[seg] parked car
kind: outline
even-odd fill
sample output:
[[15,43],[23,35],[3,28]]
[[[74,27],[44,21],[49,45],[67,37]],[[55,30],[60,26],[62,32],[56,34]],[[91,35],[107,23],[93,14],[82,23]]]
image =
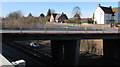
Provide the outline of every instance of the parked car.
[[30,42],[30,46],[33,47],[40,47],[40,44],[39,44],[35,42]]

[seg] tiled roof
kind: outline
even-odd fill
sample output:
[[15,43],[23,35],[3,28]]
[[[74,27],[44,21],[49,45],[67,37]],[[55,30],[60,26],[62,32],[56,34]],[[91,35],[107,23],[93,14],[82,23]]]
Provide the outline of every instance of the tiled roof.
[[88,20],[92,20],[92,18],[83,18],[81,19]]
[[114,13],[111,7],[106,7],[100,6],[101,9],[107,14],[113,14],[114,16]]
[[61,16],[65,16],[63,17],[67,18],[67,16],[68,15],[64,14],[52,13],[53,16],[55,20],[59,19]]
[[62,14],[57,14],[55,19],[57,20]]
[[58,13],[52,13],[53,17],[55,18],[57,14]]
[[80,20],[82,18],[76,17],[72,18],[69,19],[71,20]]

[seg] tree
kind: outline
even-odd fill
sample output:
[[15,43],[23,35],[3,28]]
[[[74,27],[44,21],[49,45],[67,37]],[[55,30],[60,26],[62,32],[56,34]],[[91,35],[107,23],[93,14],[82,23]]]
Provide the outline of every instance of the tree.
[[80,15],[76,13],[74,16],[75,17],[81,18],[80,17]]
[[21,17],[22,17],[22,13],[19,9],[18,11],[15,11],[9,14],[8,13],[8,18],[12,18],[17,19]]
[[55,10],[54,9],[50,9],[51,11],[51,13],[55,13]]
[[49,16],[50,17],[52,13],[55,13],[55,10],[51,9],[48,9],[47,16]]
[[32,14],[30,13],[29,12],[28,17],[32,17]]
[[94,20],[94,14],[93,12],[92,20]]
[[52,10],[48,9],[47,16],[51,16],[51,11]]
[[73,8],[72,13],[73,17],[76,17],[81,18],[81,14],[80,10],[81,10],[79,6],[77,6]]
[[42,12],[39,17],[45,17],[45,16]]

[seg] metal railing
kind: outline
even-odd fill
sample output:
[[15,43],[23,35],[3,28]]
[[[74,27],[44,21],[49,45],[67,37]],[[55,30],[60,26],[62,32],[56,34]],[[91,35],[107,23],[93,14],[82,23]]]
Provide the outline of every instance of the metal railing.
[[25,31],[36,31],[43,32],[44,30],[44,33],[55,32],[56,34],[56,32],[71,33],[120,33],[120,29],[118,28],[116,28],[112,27],[114,28],[110,27],[99,27],[92,25],[86,25],[74,24],[70,24],[56,23],[48,23],[46,24],[34,24],[20,25],[14,25],[6,24],[2,25],[2,30],[5,30],[3,31],[7,30],[12,31],[10,30],[14,31],[12,30],[20,31],[20,33],[24,32]]

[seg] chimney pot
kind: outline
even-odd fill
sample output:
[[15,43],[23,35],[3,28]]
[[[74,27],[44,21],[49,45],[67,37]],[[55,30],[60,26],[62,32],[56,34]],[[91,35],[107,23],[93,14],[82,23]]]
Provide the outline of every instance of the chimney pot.
[[101,4],[98,4],[98,6],[99,8]]
[[111,9],[111,6],[110,7]]

